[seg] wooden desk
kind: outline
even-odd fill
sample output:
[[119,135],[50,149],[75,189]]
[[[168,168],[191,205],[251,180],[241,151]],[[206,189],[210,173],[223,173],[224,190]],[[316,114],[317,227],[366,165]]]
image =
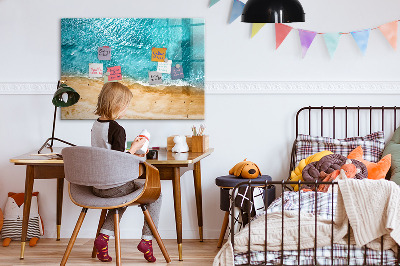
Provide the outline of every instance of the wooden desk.
[[[173,190],[175,214],[179,260],[182,260],[182,222],[181,195],[180,178],[187,170],[193,170],[194,185],[197,211],[200,241],[203,241],[203,227],[202,204],[201,179],[201,172],[200,161],[212,153],[214,149],[210,149],[203,153],[191,153],[175,154],[171,152],[167,152],[166,149],[160,149],[157,160],[147,160],[147,162],[158,168],[161,180],[171,180],[173,184]],[[11,159],[10,162],[16,165],[26,165],[25,193],[21,242],[21,253],[20,258],[23,259],[26,242],[26,239],[34,179],[44,179],[57,178],[57,240],[60,240],[60,235],[62,208],[64,179],[63,159],[37,155],[37,150]],[[60,153],[61,148],[54,148],[54,151]],[[44,150],[43,153],[51,152],[48,150]]]

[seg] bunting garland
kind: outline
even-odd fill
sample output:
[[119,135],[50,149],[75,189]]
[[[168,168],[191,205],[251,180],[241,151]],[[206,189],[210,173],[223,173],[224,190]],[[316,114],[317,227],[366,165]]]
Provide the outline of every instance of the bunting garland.
[[327,33],[323,35],[330,57],[332,58],[337,48],[339,42],[340,36],[343,34],[337,33]]
[[221,0],[210,0],[209,8],[210,7],[211,7],[215,4]]
[[290,32],[292,29],[293,28],[284,24],[278,23],[275,24],[276,38],[276,49],[278,49],[278,48]]
[[252,23],[252,31],[251,38],[253,38],[260,30],[266,23]]
[[[292,30],[298,30],[302,49],[302,57],[304,58],[313,41],[317,35],[322,35],[330,56],[332,59],[338,46],[341,36],[347,34],[351,34],[362,54],[365,55],[367,49],[371,30],[375,30],[379,29],[394,50],[398,49],[397,48],[398,20],[397,20],[379,26],[374,28],[370,28],[356,31],[344,32],[324,33],[301,29],[297,29],[287,25],[278,23],[275,24],[276,46],[277,50]],[[229,24],[236,20],[241,14],[245,5],[241,0],[232,0],[232,8],[229,20]],[[261,29],[266,23],[252,23],[252,29],[251,38],[253,38]],[[209,7],[214,5],[221,0],[210,0]]]
[[245,5],[244,3],[238,0],[234,0],[233,2],[231,14],[229,21],[229,23],[231,23],[235,20],[240,16],[241,16],[243,10]]
[[299,33],[300,41],[302,49],[302,58],[304,58],[315,37],[317,33],[317,32],[310,31],[298,29]]
[[351,33],[353,37],[360,49],[363,55],[365,55],[366,49],[367,49],[370,32],[370,29],[365,29],[367,30],[357,31],[351,32]]
[[383,34],[395,51],[397,48],[397,39],[398,25],[398,21],[392,21],[394,22],[387,23],[378,27],[379,29]]

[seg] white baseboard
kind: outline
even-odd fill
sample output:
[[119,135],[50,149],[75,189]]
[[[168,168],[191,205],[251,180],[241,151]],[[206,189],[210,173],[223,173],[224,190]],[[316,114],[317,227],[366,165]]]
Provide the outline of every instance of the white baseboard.
[[[400,94],[400,81],[394,81],[311,81],[250,81],[210,81],[205,83],[205,93],[208,94],[292,94]],[[6,95],[21,94],[54,94],[57,82],[50,83],[0,83],[0,94]]]

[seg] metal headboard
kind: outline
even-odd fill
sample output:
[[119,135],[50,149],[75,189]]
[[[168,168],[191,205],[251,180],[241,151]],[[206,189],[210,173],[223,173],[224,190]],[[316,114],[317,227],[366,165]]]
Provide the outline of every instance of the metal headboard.
[[[338,136],[346,138],[349,137],[348,135],[350,124],[353,129],[357,128],[357,136],[360,136],[360,129],[363,124],[365,120],[361,119],[366,115],[369,116],[369,133],[372,133],[373,129],[373,123],[376,119],[380,120],[380,129],[386,133],[393,133],[391,132],[385,132],[385,117],[393,120],[393,132],[397,127],[397,113],[400,109],[400,107],[393,106],[389,107],[384,106],[378,107],[374,106],[364,107],[356,106],[358,107],[350,106],[333,106],[327,107],[321,106],[317,107],[313,106],[307,106],[309,107],[304,107],[299,110],[296,115],[296,137],[302,133],[310,135],[326,136],[327,132],[327,126],[332,124],[332,137],[335,138],[337,137],[337,126],[340,125],[342,130],[344,127],[344,136]],[[289,177],[291,171],[296,168],[295,161],[295,147],[296,141],[295,141],[292,148],[290,168]],[[312,132],[312,125],[318,123],[320,128],[317,133]],[[311,118],[314,113],[319,113],[319,121],[316,121]],[[307,132],[300,132],[300,126],[305,126]],[[339,114],[345,119],[337,119]],[[350,115],[356,115],[355,119]],[[309,117],[307,119],[301,119]],[[307,113],[303,116],[306,111]]]

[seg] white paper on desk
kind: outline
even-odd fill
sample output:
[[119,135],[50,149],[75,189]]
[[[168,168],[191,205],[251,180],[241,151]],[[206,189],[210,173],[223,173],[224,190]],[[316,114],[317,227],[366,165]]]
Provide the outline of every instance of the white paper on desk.
[[170,74],[171,72],[172,60],[168,60],[168,62],[158,62],[157,72],[162,73]]

